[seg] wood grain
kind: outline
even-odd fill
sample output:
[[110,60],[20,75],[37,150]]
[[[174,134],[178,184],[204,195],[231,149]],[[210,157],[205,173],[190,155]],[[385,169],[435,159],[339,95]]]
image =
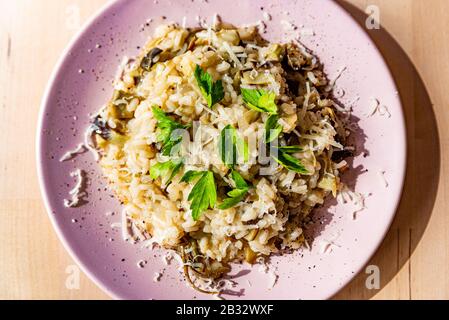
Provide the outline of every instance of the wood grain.
[[[369,4],[379,6],[382,29],[368,31],[389,63],[401,93],[407,120],[409,149],[406,185],[396,219],[381,247],[368,264],[380,267],[381,289],[368,290],[365,285],[367,274],[363,271],[337,295],[334,299],[449,299],[449,186],[448,182],[449,160],[449,98],[446,87],[449,82],[449,40],[446,32],[449,28],[449,0],[350,0],[339,1],[363,26],[366,18],[365,10]],[[15,0],[0,3],[0,147],[0,261],[0,299],[107,299],[108,297],[82,273],[78,289],[68,284],[74,263],[58,241],[44,210],[38,185],[35,164],[35,132],[40,101],[51,71],[63,49],[80,26],[96,11],[105,4],[106,0]]]

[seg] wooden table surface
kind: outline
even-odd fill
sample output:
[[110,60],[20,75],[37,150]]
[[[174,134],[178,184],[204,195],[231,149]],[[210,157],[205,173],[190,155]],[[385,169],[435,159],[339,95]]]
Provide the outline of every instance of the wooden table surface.
[[[404,193],[395,221],[381,247],[368,265],[378,265],[380,272],[380,289],[368,289],[365,284],[368,276],[364,270],[334,298],[343,299],[449,299],[449,181],[447,177],[449,166],[445,160],[449,160],[449,98],[448,90],[449,78],[449,0],[351,0],[339,2],[364,26],[366,18],[365,11],[368,5],[378,5],[382,29],[369,32],[388,61],[398,84],[403,101],[407,120],[409,145],[408,170]],[[107,1],[103,0],[17,0],[0,2],[0,220],[0,299],[108,299],[107,295],[81,273],[79,284],[73,281],[77,268],[57,238],[45,211],[38,186],[35,161],[35,132],[40,101],[51,71],[62,51],[83,23]]]

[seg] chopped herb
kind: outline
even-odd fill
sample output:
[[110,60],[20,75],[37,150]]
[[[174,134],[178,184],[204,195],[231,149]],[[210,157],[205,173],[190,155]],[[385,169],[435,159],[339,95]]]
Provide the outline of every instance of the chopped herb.
[[241,92],[243,100],[250,108],[255,110],[259,112],[266,112],[272,114],[277,114],[277,106],[275,102],[276,95],[272,92],[268,92],[262,89],[253,89],[241,88]]
[[248,190],[240,189],[234,189],[228,193],[229,198],[224,199],[222,203],[220,204],[218,208],[222,210],[228,209],[231,208],[235,206],[243,200]]
[[211,75],[203,70],[198,64],[195,69],[194,73],[197,83],[202,93],[206,100],[209,107],[211,108],[217,103],[221,101],[224,97],[224,92],[223,85],[221,80],[214,82]]
[[235,185],[235,189],[231,190],[227,194],[229,198],[224,199],[222,203],[219,205],[219,209],[225,210],[235,206],[244,199],[250,187],[241,175],[236,171],[232,169],[231,176],[232,180],[233,180]]
[[170,161],[158,163],[154,165],[150,168],[150,176],[153,180],[158,178],[160,177],[163,179],[167,177],[169,178],[163,183],[166,185],[168,185],[180,170],[182,168],[183,164],[184,163],[180,160],[168,160]]
[[218,148],[222,161],[225,165],[229,167],[233,167],[237,162],[237,157],[236,134],[236,129],[230,125],[228,125],[222,129],[219,140],[219,144]]
[[214,207],[217,199],[217,194],[215,182],[213,172],[209,171],[189,171],[182,177],[181,181],[186,182],[190,182],[195,179],[199,177],[199,179],[194,186],[189,194],[188,199],[191,203],[190,209],[192,210],[192,217],[196,222],[203,211]]
[[234,182],[237,189],[248,189],[249,187],[249,186],[242,176],[241,176],[239,172],[235,170],[232,170],[231,175],[231,177]]
[[173,131],[180,129],[186,129],[190,127],[190,125],[183,125],[177,122],[170,117],[164,112],[156,106],[153,106],[152,111],[154,116],[157,121],[157,126],[160,130],[156,140],[162,144],[162,154],[166,156],[170,155],[177,152],[179,150],[180,144],[179,144],[182,140],[182,135]]
[[265,143],[269,143],[275,140],[283,130],[283,126],[278,123],[279,117],[277,114],[273,114],[268,117],[268,118],[265,124]]
[[249,147],[247,142],[237,134],[236,138],[237,140],[237,145],[238,155],[241,155],[243,158],[243,162],[245,162],[245,163],[249,161]]
[[275,147],[280,151],[290,154],[299,152],[304,151],[302,150],[304,149],[299,146],[282,146],[280,147]]
[[180,142],[182,141],[182,137],[180,136],[176,136],[171,137],[169,141],[163,146],[162,150],[162,154],[165,156],[174,155],[178,155],[180,150],[181,145]]
[[181,180],[181,182],[190,182],[203,175],[204,172],[202,171],[198,171],[188,170],[184,175]]
[[223,163],[230,168],[232,168],[237,164],[238,156],[242,156],[244,162],[247,162],[249,157],[248,146],[245,140],[241,138],[238,134],[237,130],[231,125],[227,125],[227,126],[223,128],[220,135],[218,148]]
[[277,147],[278,155],[273,157],[275,160],[277,162],[289,170],[294,171],[301,174],[307,174],[308,172],[300,160],[292,156],[291,154],[294,153],[298,152],[302,150],[302,148],[298,146],[285,146],[283,147]]

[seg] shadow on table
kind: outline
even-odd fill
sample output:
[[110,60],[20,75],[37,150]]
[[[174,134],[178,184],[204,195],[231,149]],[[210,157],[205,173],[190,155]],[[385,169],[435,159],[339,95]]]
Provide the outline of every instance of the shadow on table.
[[[404,265],[410,268],[408,262],[411,255],[417,246],[426,228],[432,212],[439,182],[440,158],[439,138],[435,116],[430,98],[420,76],[408,56],[388,32],[383,29],[369,31],[370,37],[376,44],[387,62],[394,77],[400,94],[407,124],[408,153],[407,162],[407,171],[403,193],[395,219],[384,241],[367,265],[375,265],[380,268],[381,289],[390,282]],[[365,267],[355,278],[332,298],[337,299],[369,299],[379,291],[366,289],[365,282],[368,276],[364,271]],[[367,15],[352,5],[342,0],[336,1],[351,14],[364,29]],[[400,298],[412,298],[412,292],[409,287],[402,293]]]

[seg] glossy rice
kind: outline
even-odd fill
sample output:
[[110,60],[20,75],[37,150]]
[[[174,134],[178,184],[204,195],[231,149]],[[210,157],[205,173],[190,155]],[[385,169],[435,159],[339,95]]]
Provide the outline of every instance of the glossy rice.
[[[123,62],[114,85],[114,97],[99,113],[94,123],[96,146],[101,155],[99,163],[115,194],[123,202],[127,230],[131,238],[137,241],[150,240],[164,247],[174,249],[183,255],[186,264],[205,277],[217,277],[224,273],[229,262],[238,261],[256,262],[261,257],[291,249],[298,249],[305,243],[304,226],[310,220],[312,209],[323,204],[328,195],[335,196],[341,187],[339,175],[347,166],[344,159],[346,139],[349,134],[345,127],[346,116],[339,113],[331,96],[331,89],[317,59],[299,43],[275,44],[261,38],[255,27],[216,26],[206,29],[185,29],[174,25],[160,26],[139,57]],[[222,162],[218,148],[218,140],[223,127],[233,125],[240,137],[249,144],[249,158],[233,167],[252,186],[243,200],[233,207],[222,210],[216,206],[204,211],[196,221],[192,217],[191,202],[187,199],[195,183],[180,182],[184,172],[208,170],[213,172],[217,186],[218,204],[226,197],[224,186],[233,182],[229,180],[230,168]],[[301,161],[308,173],[304,174],[289,170],[273,160],[270,166],[260,163],[259,158],[268,114],[251,109],[242,99],[241,88],[260,88],[275,95],[282,132],[278,144],[283,145],[297,145],[302,149],[292,155]],[[151,167],[171,158],[162,155],[157,123],[152,110],[154,105],[181,124],[194,124],[188,131],[190,135],[183,145],[187,161],[169,184],[165,184],[162,178],[152,179],[149,172]],[[224,98],[210,109],[193,74],[198,65],[214,79],[223,81]]]

